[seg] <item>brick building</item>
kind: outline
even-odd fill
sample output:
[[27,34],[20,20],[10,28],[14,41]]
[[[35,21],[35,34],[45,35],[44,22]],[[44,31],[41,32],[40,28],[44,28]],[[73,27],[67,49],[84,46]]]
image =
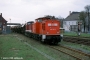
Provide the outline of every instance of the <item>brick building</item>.
[[7,22],[2,16],[2,12],[0,15],[0,34],[5,33],[6,33]]

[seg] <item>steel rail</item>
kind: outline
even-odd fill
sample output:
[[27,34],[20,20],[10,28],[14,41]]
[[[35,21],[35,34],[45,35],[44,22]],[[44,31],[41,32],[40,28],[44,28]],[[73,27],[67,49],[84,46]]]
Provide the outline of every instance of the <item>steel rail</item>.
[[[90,58],[90,54],[85,53],[74,49],[72,48],[60,45],[59,44],[58,48],[55,46],[49,46],[49,47],[59,51],[64,53],[68,55],[77,59],[77,60],[81,60],[84,59],[79,56],[77,56],[73,54],[71,54],[66,51],[64,51],[64,49],[67,50],[69,50],[82,56],[84,56]],[[63,50],[61,49],[59,48],[63,48]]]

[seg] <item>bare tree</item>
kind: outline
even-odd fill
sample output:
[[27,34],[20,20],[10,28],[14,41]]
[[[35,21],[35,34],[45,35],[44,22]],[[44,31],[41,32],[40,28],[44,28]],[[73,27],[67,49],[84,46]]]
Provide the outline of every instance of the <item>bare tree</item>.
[[90,21],[90,14],[89,16],[90,12],[90,5],[86,5],[88,6],[85,6],[86,14],[87,12],[88,22],[88,31],[90,31],[90,23],[89,25]]
[[62,29],[63,27],[63,22],[64,18],[60,16],[57,17],[60,22],[60,25]]
[[85,11],[81,11],[79,17],[80,21],[81,20],[84,27],[84,32],[85,32],[86,20],[85,21],[86,17],[86,12]]

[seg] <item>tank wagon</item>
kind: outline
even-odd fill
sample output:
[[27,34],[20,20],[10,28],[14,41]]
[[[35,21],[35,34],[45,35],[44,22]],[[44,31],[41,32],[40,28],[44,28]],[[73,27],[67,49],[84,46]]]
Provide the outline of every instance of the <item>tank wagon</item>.
[[60,34],[60,28],[59,30],[60,26],[60,21],[59,20],[46,17],[43,17],[35,19],[35,22],[31,21],[27,22],[25,25],[25,35],[27,36],[35,39],[45,43],[49,43],[58,44],[58,42],[61,42],[62,36]]

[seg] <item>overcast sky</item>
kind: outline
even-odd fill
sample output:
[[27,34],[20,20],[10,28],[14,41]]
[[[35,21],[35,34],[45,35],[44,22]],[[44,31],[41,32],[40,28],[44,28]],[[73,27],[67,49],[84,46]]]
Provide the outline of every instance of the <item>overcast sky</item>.
[[0,0],[0,13],[2,13],[2,15],[8,22],[9,24],[11,18],[11,22],[14,23],[14,22],[17,23],[25,23],[26,20],[26,22],[29,21],[34,21],[36,18],[45,16],[46,15],[53,15],[57,17],[61,16],[61,17],[65,18],[69,15],[69,11],[76,11],[80,12],[80,11],[84,10],[84,8],[85,6],[90,4],[90,0]]

